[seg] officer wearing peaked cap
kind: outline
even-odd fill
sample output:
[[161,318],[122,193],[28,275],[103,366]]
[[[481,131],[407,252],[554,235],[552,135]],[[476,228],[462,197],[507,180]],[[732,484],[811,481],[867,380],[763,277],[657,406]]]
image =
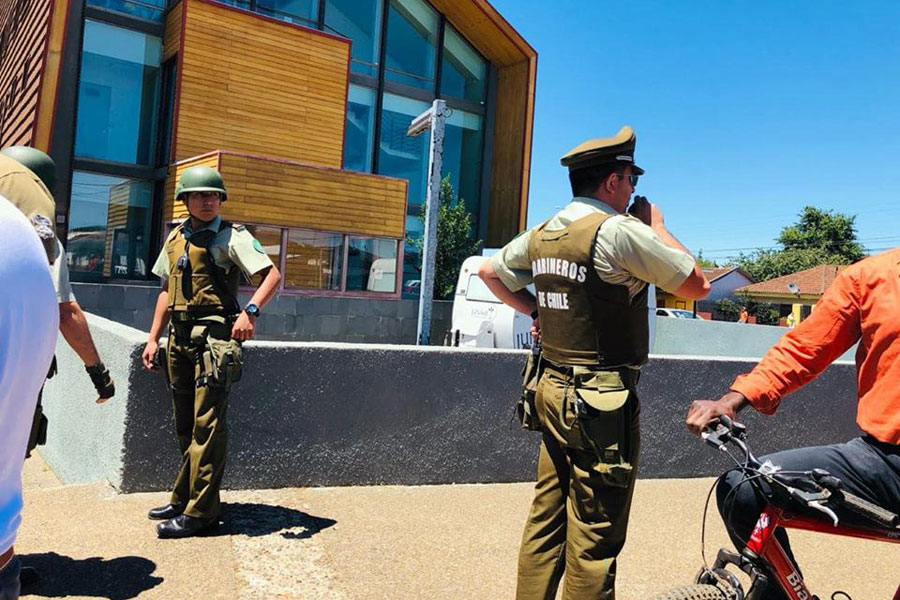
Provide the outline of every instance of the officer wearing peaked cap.
[[[159,537],[173,538],[190,536],[218,523],[220,508],[219,492],[225,465],[227,428],[226,411],[230,386],[239,379],[242,366],[242,341],[253,338],[255,320],[261,309],[274,294],[281,276],[261,245],[244,226],[222,220],[219,214],[221,203],[228,199],[221,173],[209,167],[195,166],[185,170],[176,186],[175,197],[186,205],[189,216],[172,230],[152,270],[164,281],[157,303],[148,342],[141,357],[146,369],[162,368],[172,389],[176,432],[182,458],[169,503],[149,511],[149,518],[164,521],[156,527]],[[236,297],[242,272],[247,278],[260,273],[264,278],[247,305],[241,308]],[[156,359],[162,330],[171,319],[164,364],[156,365]]]
[[[567,167],[574,198],[552,218],[515,238],[479,268],[479,275],[500,300],[533,318],[542,343],[534,404],[522,413],[534,418],[524,425],[542,432],[536,490],[521,543],[518,565],[517,600],[539,600],[553,598],[564,573],[564,600],[615,599],[615,561],[624,544],[639,454],[639,401],[636,386],[648,354],[648,283],[686,298],[705,298],[710,286],[692,255],[666,229],[660,209],[639,195],[625,211],[643,170],[634,163],[635,133],[626,125],[614,137],[587,140],[562,157],[561,164]],[[537,296],[524,288],[533,282]]]

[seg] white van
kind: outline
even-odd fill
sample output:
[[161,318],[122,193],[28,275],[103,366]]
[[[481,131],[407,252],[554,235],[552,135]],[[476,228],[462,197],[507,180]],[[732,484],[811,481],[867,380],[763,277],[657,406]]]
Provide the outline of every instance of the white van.
[[[472,256],[465,260],[461,268],[454,296],[451,327],[448,340],[449,345],[488,348],[504,348],[517,349],[530,348],[532,342],[530,332],[532,322],[531,318],[502,303],[488,288],[477,274],[479,267],[487,258],[483,256]],[[648,318],[650,330],[650,347],[652,348],[655,337],[656,325],[656,302],[655,287],[651,286],[648,292]],[[533,285],[529,285],[528,290],[534,293]]]

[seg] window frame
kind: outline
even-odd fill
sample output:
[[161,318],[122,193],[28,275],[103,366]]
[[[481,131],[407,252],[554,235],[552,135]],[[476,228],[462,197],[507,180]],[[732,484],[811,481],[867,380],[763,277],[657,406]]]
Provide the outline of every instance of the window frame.
[[[325,290],[306,288],[286,287],[284,279],[280,281],[276,291],[279,295],[319,297],[347,297],[400,300],[402,295],[402,282],[405,239],[390,236],[302,227],[294,227],[261,222],[241,221],[241,224],[251,227],[265,227],[281,230],[279,254],[280,260],[277,266],[282,274],[286,271],[287,247],[290,231],[294,230],[328,234],[341,236],[342,244],[341,285],[339,290]],[[349,245],[347,240],[352,237],[358,239],[392,240],[397,247],[395,270],[394,292],[379,292],[347,290],[347,269],[349,254]],[[252,293],[258,286],[246,285],[243,277],[238,293]],[[180,221],[169,221],[163,228],[166,239],[171,230]]]

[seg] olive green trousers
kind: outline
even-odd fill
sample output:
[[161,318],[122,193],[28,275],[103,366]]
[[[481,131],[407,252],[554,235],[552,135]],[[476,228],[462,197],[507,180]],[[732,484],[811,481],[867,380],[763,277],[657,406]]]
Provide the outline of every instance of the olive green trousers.
[[[565,575],[562,599],[567,600],[614,600],[616,561],[625,541],[639,451],[639,402],[634,386],[638,375],[623,377],[613,372],[605,372],[598,378],[576,377],[571,370],[547,368],[536,390],[536,410],[541,422],[542,434],[535,495],[524,531],[518,562],[517,600],[554,600],[561,578]],[[608,408],[602,401],[609,396],[617,400],[607,403],[621,408],[602,412],[589,410],[588,418],[598,418],[601,426],[588,425],[576,415],[578,392],[591,387],[602,409]],[[622,453],[617,455],[603,454],[604,449]]]
[[178,340],[170,333],[167,349],[167,366],[169,380],[173,393],[175,428],[182,459],[169,502],[185,506],[184,515],[210,521],[219,517],[220,507],[219,493],[225,467],[227,443],[227,431],[226,412],[228,401],[228,392],[225,388],[207,384],[198,386],[196,381],[204,376],[202,355],[206,348],[204,340]]

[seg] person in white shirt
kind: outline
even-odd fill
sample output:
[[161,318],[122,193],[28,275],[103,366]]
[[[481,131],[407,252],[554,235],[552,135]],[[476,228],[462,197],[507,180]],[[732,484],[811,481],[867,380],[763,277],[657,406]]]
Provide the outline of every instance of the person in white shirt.
[[19,564],[12,548],[21,518],[20,513],[23,503],[21,475],[30,428],[38,394],[45,378],[53,355],[59,324],[58,304],[47,263],[47,256],[35,230],[23,214],[5,198],[0,196],[0,315],[0,600],[16,600],[19,595]]

